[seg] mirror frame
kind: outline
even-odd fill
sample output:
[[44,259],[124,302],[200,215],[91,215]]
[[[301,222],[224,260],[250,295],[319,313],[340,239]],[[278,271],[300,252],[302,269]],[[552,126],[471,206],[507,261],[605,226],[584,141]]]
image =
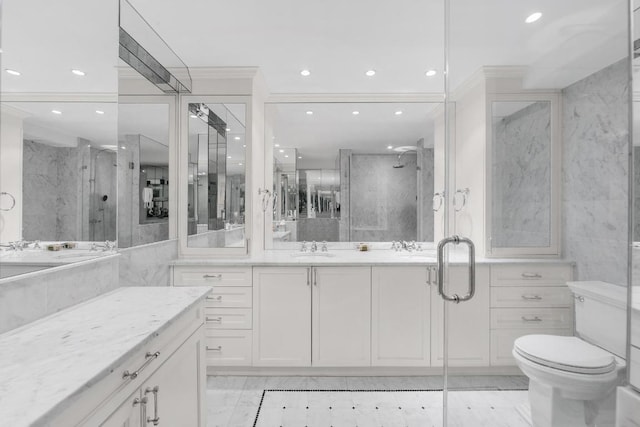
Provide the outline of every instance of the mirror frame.
[[[180,189],[178,197],[178,207],[177,211],[179,246],[179,258],[193,258],[219,255],[220,256],[241,256],[248,255],[251,236],[253,214],[252,209],[252,198],[255,191],[252,185],[252,134],[253,130],[252,113],[252,96],[182,95],[180,99],[179,121],[180,127],[179,149],[177,169]],[[188,164],[189,153],[188,134],[189,114],[188,107],[190,103],[221,104],[245,104],[245,142],[247,146],[245,153],[245,227],[244,246],[240,248],[200,248],[188,246],[188,233],[187,229],[188,223]]]
[[[177,131],[177,125],[178,119],[176,115],[176,96],[170,95],[127,95],[118,95],[118,106],[121,104],[166,104],[170,107],[168,116],[169,122],[169,160],[168,164],[169,170],[169,182],[178,183],[178,166],[176,160],[178,156]],[[169,232],[168,240],[177,239],[177,202],[178,196],[177,185],[169,185],[169,216],[168,220]],[[134,248],[142,245],[130,246]],[[117,232],[119,238],[119,229]],[[167,240],[162,240],[155,243]]]
[[[488,94],[486,102],[486,172],[485,193],[486,197],[485,208],[486,252],[487,257],[522,257],[536,255],[559,256],[561,252],[561,209],[561,116],[560,93],[537,93],[501,94]],[[550,151],[551,159],[550,169],[551,173],[551,181],[549,246],[513,247],[492,247],[492,240],[492,176],[493,160],[492,156],[493,142],[493,102],[503,102],[543,101],[549,102],[551,107],[551,147]]]

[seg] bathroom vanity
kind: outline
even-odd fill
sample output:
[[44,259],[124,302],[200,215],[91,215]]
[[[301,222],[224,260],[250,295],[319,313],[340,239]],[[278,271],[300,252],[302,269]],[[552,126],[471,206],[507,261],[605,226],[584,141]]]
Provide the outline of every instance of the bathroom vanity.
[[[361,372],[380,372],[384,369],[443,366],[443,301],[438,294],[435,261],[417,253],[410,255],[381,250],[362,254],[354,251],[336,251],[326,255],[291,256],[290,252],[274,251],[249,259],[228,261],[220,260],[182,259],[173,262],[173,283],[175,287],[201,285],[212,286],[213,290],[205,303],[206,359],[212,373],[218,367],[235,367],[239,370],[270,368],[318,368],[327,372],[337,368],[357,369]],[[511,371],[515,365],[511,350],[516,337],[533,333],[573,335],[573,300],[566,284],[572,277],[572,265],[566,262],[551,260],[483,260],[478,261],[476,273],[476,294],[471,301],[448,307],[450,366],[494,371]],[[450,280],[450,292],[464,292],[468,268],[453,262]]]
[[206,426],[204,346],[204,301],[210,288],[131,287],[122,288],[1,335],[0,347],[12,349],[0,355],[0,419],[3,425],[20,426],[139,426],[160,419],[163,425]]

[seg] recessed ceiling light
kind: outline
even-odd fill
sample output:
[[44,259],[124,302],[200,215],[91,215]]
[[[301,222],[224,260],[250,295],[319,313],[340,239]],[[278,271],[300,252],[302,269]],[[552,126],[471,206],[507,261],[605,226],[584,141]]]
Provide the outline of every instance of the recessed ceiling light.
[[359,111],[353,111],[352,114],[355,115],[359,115],[360,114]]
[[119,147],[124,150],[126,150],[126,147],[124,146]]
[[309,111],[311,110],[305,112],[307,113],[305,114],[309,115],[313,115],[313,111]]
[[190,118],[197,118],[197,116],[193,114],[192,115],[191,113]]
[[535,22],[541,18],[542,14],[541,12],[535,12],[530,15],[525,19],[525,23],[531,23]]
[[63,113],[62,112],[58,110],[51,110],[51,113],[59,115]]
[[304,70],[301,70],[300,74],[305,77],[310,75],[311,74],[310,70],[306,69],[302,69]]
[[96,112],[95,110],[96,114],[103,115],[105,114],[105,112],[100,110],[96,110]]
[[284,150],[282,149],[279,150],[280,153],[284,153]]
[[376,71],[372,69],[365,72],[366,76],[371,77],[375,75],[376,73]]
[[242,139],[238,136],[235,136],[234,139],[235,140],[239,140]]
[[274,144],[274,148],[275,146],[276,148],[281,146],[279,145],[281,144]]
[[240,166],[244,165],[242,163],[238,163],[239,167]]
[[226,128],[226,132],[230,132],[231,130],[231,128]]
[[393,147],[394,146],[391,145],[387,146],[387,149],[393,149]]
[[81,70],[77,69],[72,69],[71,72],[76,75],[79,76],[85,76],[86,73]]
[[226,158],[230,159],[233,157],[229,156]]
[[302,159],[302,156],[298,156],[298,159]]
[[246,145],[243,145],[243,148],[246,148]]
[[20,76],[22,74],[19,72],[11,69],[7,69],[5,70],[8,74],[16,76]]
[[437,74],[436,70],[431,69],[429,70],[424,74],[428,77],[432,77],[436,75]]
[[402,115],[403,113],[403,111],[399,110],[397,112],[396,110],[394,114],[397,115]]
[[283,157],[287,158],[290,156],[286,155]]

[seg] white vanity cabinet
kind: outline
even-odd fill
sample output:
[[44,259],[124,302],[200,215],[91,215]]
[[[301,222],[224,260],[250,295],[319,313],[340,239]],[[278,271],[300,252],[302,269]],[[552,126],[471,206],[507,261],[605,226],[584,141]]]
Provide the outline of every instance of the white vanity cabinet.
[[369,366],[371,362],[370,340],[371,334],[371,267],[314,267],[312,273],[312,366],[330,367],[343,366]]
[[573,335],[573,304],[572,295],[566,283],[572,279],[571,265],[566,264],[537,264],[501,265],[493,265],[491,271],[491,366],[515,366],[516,362],[512,355],[512,350],[515,339],[523,335],[534,334]]
[[431,290],[431,285],[435,283],[435,267],[372,267],[372,291],[371,366],[430,366],[430,360]]
[[[489,298],[490,266],[478,265],[476,269],[476,288],[474,297],[468,301],[457,304],[447,302],[448,340],[448,350],[449,366],[478,367],[489,366]],[[432,366],[443,366],[443,358],[444,338],[443,334],[444,302],[438,292],[436,279],[432,288],[431,314],[432,312],[431,342]],[[447,293],[450,295],[454,294],[463,295],[468,292],[468,266],[450,266]]]
[[253,303],[252,276],[252,267],[226,267],[193,265],[195,266],[173,266],[173,285],[177,287],[184,286],[212,286],[212,291],[205,301],[205,320],[206,352],[207,366],[252,366],[252,332],[253,316],[252,307]]
[[253,306],[254,310],[253,323],[253,366],[287,366],[292,367],[311,366],[311,267],[255,267],[253,271]]

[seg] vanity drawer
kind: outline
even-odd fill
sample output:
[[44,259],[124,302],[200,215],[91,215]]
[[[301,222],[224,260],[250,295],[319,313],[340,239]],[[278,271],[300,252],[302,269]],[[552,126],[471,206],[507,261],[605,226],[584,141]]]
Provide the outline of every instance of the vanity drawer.
[[252,342],[252,331],[248,330],[229,330],[205,329],[206,341],[206,354],[207,364],[211,366],[251,366]]
[[513,344],[516,339],[522,336],[532,334],[544,334],[568,336],[573,336],[572,329],[545,329],[533,331],[529,329],[517,328],[519,329],[502,329],[492,330],[490,334],[490,360],[491,366],[513,366],[517,364],[512,354]]
[[245,268],[219,267],[190,267],[174,266],[174,286],[252,286],[252,269],[249,267]]
[[535,330],[544,329],[553,329],[557,328],[564,329],[573,329],[573,318],[572,309],[568,308],[499,308],[491,310],[491,329],[511,329],[515,328],[526,329],[531,329],[533,334]]
[[495,265],[491,267],[491,286],[556,286],[563,285],[572,280],[572,267],[569,265],[552,265],[529,264],[525,265],[515,265],[513,266]]
[[515,287],[497,287],[491,288],[491,307],[572,307],[572,295],[568,286],[531,286],[527,287],[523,286]]
[[252,287],[239,287],[231,286],[229,287],[219,286],[213,288],[211,293],[206,298],[205,307],[210,308],[226,307],[227,308],[252,308]]
[[252,329],[252,308],[213,308],[209,307],[205,309],[205,325],[207,328],[220,329]]

